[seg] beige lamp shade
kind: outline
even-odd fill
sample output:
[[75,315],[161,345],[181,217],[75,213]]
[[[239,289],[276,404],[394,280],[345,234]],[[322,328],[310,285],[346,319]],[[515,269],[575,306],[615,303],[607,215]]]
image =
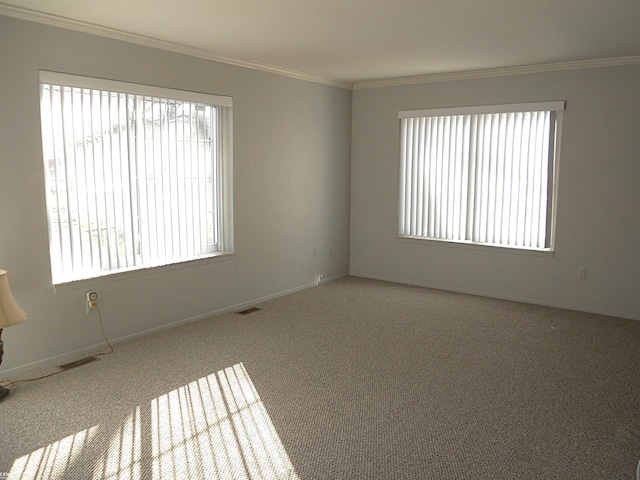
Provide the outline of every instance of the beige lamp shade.
[[6,271],[0,269],[0,329],[15,325],[23,321],[27,318],[25,313],[16,302],[11,292]]

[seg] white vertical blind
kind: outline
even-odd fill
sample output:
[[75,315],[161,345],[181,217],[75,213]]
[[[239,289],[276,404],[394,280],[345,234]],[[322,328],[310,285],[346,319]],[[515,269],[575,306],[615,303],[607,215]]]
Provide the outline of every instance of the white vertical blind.
[[122,84],[104,83],[121,89],[85,88],[77,85],[79,77],[70,77],[72,81],[64,83],[41,82],[41,113],[53,282],[58,283],[97,276],[105,273],[166,264],[197,258],[223,251],[222,219],[221,140],[225,106],[193,100],[177,100],[182,92],[174,92],[175,98],[123,91]]
[[497,107],[498,113],[482,108],[400,112],[401,139],[399,235],[404,236],[542,250],[550,248],[550,229],[558,112],[564,108],[563,101],[543,104],[513,105]]

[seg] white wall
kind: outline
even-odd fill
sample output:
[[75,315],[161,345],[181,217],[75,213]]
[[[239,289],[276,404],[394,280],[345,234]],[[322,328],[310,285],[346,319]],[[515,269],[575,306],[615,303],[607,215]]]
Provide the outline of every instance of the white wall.
[[[121,339],[251,303],[259,299],[313,285],[321,277],[328,279],[348,273],[351,91],[341,89],[41,25],[0,17],[0,268],[8,270],[13,293],[30,318],[24,323],[4,331],[5,355],[0,377],[96,351],[102,341],[97,316],[85,314],[84,293],[91,288],[97,290],[107,337]],[[224,261],[201,261],[182,267],[161,267],[143,274],[123,274],[96,281],[85,281],[55,289],[51,286],[40,130],[38,73],[41,69],[234,96],[234,183],[235,257]],[[318,257],[312,257],[312,246],[318,247]]]
[[[640,319],[640,122],[640,66],[618,67],[355,90],[353,97],[352,147],[351,238],[350,270],[352,274],[419,285]],[[508,253],[500,250],[453,246],[440,243],[417,243],[397,240],[399,125],[397,111],[426,108],[539,101],[566,100],[560,166],[556,251],[553,257]],[[578,268],[587,266],[587,280],[578,280]]]

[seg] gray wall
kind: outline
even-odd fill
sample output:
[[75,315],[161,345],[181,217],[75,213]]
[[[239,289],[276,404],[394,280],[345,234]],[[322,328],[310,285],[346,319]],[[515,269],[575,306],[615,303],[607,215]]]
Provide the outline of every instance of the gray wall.
[[[606,68],[355,90],[353,97],[352,145],[351,238],[350,270],[352,274],[413,284],[640,319],[640,125],[640,66]],[[554,256],[522,254],[492,249],[428,242],[410,242],[397,239],[399,125],[397,117],[398,111],[424,108],[542,101],[566,99],[559,176],[556,247]],[[577,279],[580,266],[587,267],[587,280]]]
[[[1,376],[95,352],[102,340],[97,316],[85,314],[84,293],[91,288],[97,290],[107,336],[115,340],[128,338],[316,284],[319,280],[337,277],[348,273],[351,91],[341,89],[56,28],[0,17],[0,267],[7,270],[14,295],[29,316],[27,322],[3,331],[6,350]],[[234,183],[235,257],[222,261],[201,261],[181,266],[157,268],[144,273],[130,273],[55,288],[51,286],[40,130],[38,73],[40,69],[233,96],[234,100]],[[313,247],[318,247],[318,256],[312,257]]]
[[[112,339],[125,339],[296,290],[351,272],[357,275],[640,319],[640,134],[640,66],[618,67],[359,90],[349,91],[51,27],[0,17],[0,267],[8,270],[14,295],[30,317],[24,324],[4,330],[7,349],[0,377],[95,352],[102,341],[97,317],[85,315],[84,292],[90,289],[98,290],[107,335]],[[234,206],[236,255],[224,261],[203,261],[52,288],[50,277],[39,116],[38,73],[41,69],[234,96]],[[552,256],[510,253],[498,250],[396,240],[398,196],[398,111],[406,109],[566,99],[560,168],[556,253]],[[588,267],[587,280],[577,279],[580,266]],[[310,253],[317,246],[317,258]]]

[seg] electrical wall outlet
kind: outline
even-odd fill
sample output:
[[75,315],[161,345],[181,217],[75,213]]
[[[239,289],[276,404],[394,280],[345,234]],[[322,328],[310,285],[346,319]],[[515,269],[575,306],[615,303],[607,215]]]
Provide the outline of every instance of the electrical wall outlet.
[[578,274],[578,279],[582,280],[586,280],[587,276],[587,268],[583,266],[581,267],[579,267]]
[[88,291],[86,294],[86,313],[89,314],[97,313],[97,300],[98,296],[96,291]]
[[312,253],[315,258],[317,255],[317,247],[313,246],[315,247],[312,247]]

